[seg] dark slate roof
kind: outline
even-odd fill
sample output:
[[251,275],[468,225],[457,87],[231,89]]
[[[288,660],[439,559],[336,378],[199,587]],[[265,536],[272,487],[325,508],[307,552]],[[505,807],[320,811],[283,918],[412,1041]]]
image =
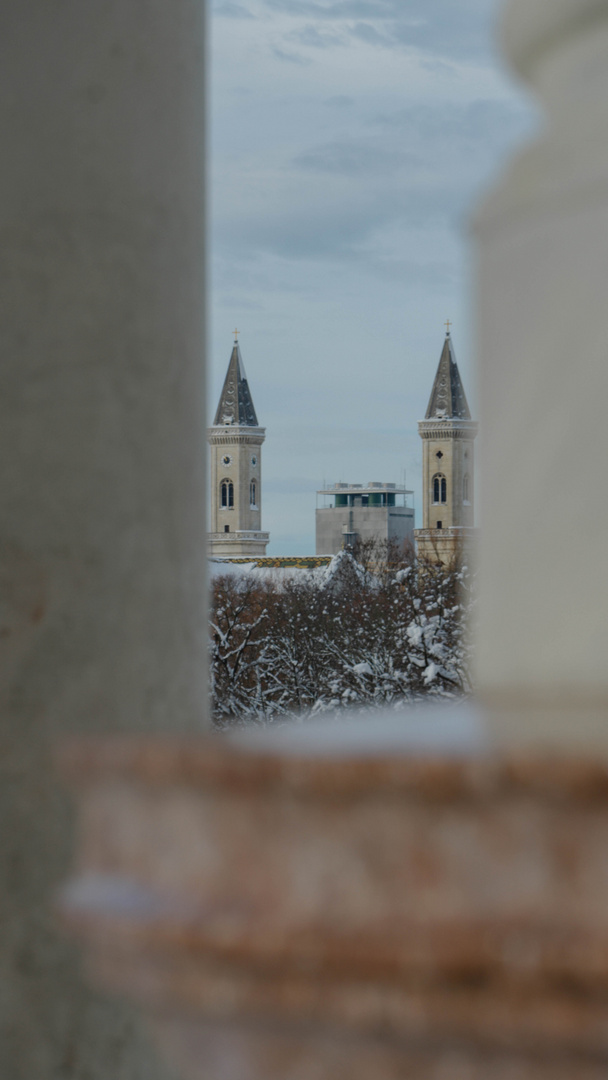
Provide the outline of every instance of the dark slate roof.
[[445,340],[433,386],[425,419],[432,419],[441,417],[471,420],[471,416],[457,365],[451,338],[448,332]]
[[240,425],[258,427],[258,422],[242,360],[238,343],[235,341],[227,371],[213,426]]

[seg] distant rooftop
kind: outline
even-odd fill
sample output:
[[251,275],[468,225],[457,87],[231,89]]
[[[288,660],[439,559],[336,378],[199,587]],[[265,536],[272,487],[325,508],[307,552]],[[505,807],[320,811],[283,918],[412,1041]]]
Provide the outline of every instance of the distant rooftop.
[[210,561],[217,565],[221,570],[221,564],[225,563],[248,566],[255,564],[256,568],[279,569],[314,569],[327,566],[332,559],[332,555],[322,555],[318,556],[255,556],[235,557],[231,556],[213,557]]
[[363,495],[382,493],[387,493],[403,495],[413,494],[412,490],[397,485],[393,483],[385,483],[374,481],[366,485],[358,484],[336,483],[329,487],[317,490],[317,494],[322,495],[350,494]]

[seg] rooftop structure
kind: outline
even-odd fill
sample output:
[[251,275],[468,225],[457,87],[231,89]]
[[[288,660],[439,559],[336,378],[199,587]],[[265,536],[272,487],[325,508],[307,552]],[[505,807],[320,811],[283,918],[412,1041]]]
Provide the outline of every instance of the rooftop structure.
[[[353,548],[358,541],[377,540],[405,545],[413,540],[414,520],[414,508],[407,505],[407,496],[414,492],[396,484],[373,481],[366,485],[358,484],[336,483],[317,492],[316,526],[316,554],[334,554],[340,550]],[[319,507],[319,496],[322,503]]]
[[[366,485],[342,483],[338,482],[331,486],[317,491],[317,496],[329,497],[334,499],[333,505],[337,507],[354,506],[385,506],[406,505],[405,496],[412,495],[413,491],[392,483],[370,482]],[[400,504],[395,503],[398,496],[402,499]]]

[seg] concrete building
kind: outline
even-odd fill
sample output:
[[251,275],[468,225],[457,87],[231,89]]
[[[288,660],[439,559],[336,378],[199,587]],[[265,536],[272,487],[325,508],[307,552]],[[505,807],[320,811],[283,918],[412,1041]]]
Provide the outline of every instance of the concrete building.
[[425,417],[417,426],[423,443],[423,526],[415,532],[417,551],[420,556],[447,562],[463,550],[470,550],[475,540],[474,519],[474,443],[479,425],[472,419],[456,361],[452,340],[448,328]]
[[316,508],[316,554],[334,554],[345,548],[352,548],[358,540],[394,541],[400,546],[413,541],[414,533],[414,508],[407,506],[407,496],[413,493],[394,484],[371,482],[366,486],[353,484],[339,483],[317,492],[317,496],[330,503]]
[[211,484],[211,530],[209,536],[209,555],[214,556],[264,556],[270,535],[261,531],[262,472],[261,467],[261,448],[265,438],[265,429],[259,426],[236,336],[213,426],[209,428]]

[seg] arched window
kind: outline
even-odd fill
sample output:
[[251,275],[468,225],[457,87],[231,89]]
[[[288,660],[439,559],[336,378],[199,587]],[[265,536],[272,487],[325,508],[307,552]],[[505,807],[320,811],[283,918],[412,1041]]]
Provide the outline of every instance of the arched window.
[[256,496],[256,481],[252,480],[250,483],[250,507],[257,507]]
[[445,476],[441,474],[436,474],[433,478],[433,503],[447,503],[447,484]]
[[232,481],[228,480],[223,480],[221,483],[221,495],[220,502],[221,508],[234,508],[234,486]]
[[463,478],[463,502],[468,503],[469,501],[469,477],[466,473]]

